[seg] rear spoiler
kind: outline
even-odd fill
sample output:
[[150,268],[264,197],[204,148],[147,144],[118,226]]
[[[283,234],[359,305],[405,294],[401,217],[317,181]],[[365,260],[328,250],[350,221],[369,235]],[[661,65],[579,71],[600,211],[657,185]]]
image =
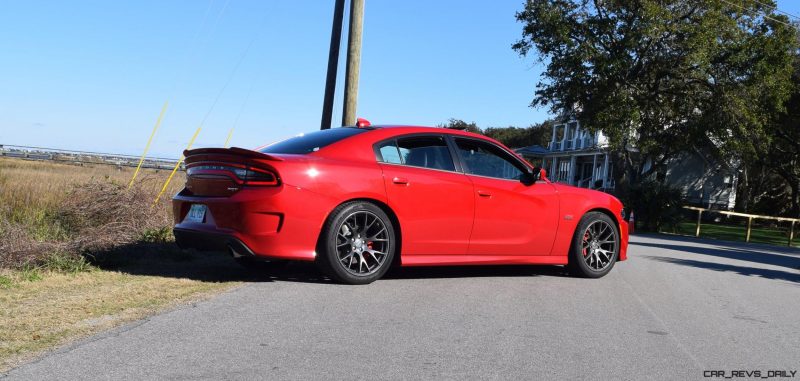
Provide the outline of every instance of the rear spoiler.
[[283,161],[284,159],[278,157],[252,150],[236,147],[229,148],[202,148],[189,150],[185,150],[183,153],[184,157],[212,154],[233,155],[249,158],[269,160],[272,161]]

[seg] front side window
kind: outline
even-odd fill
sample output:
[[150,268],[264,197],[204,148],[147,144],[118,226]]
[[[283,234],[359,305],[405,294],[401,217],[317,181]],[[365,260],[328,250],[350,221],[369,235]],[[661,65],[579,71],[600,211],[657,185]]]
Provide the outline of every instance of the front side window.
[[526,168],[502,149],[492,144],[471,139],[455,138],[456,144],[463,162],[465,172],[469,174],[497,178],[518,180],[522,174],[526,172]]
[[437,136],[420,136],[414,137],[402,138],[382,143],[378,148],[381,157],[379,158],[382,162],[434,169],[453,171],[455,170],[455,166],[446,142],[443,137]]

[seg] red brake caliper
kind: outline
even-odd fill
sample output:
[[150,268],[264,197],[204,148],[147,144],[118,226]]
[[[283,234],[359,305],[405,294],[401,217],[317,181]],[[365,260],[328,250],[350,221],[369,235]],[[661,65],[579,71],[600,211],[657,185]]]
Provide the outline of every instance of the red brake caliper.
[[585,232],[583,239],[584,247],[582,251],[583,251],[583,255],[585,258],[588,254],[588,244],[587,246],[589,239],[589,231]]

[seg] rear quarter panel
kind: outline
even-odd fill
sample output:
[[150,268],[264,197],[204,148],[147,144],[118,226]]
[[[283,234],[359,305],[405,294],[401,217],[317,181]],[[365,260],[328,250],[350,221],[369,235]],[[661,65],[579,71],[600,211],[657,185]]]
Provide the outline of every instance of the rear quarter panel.
[[350,199],[373,199],[386,203],[386,196],[382,173],[376,161],[341,159],[311,155],[304,155],[280,163],[276,166],[279,170],[283,186],[311,192],[314,196],[299,200],[294,209],[301,210],[306,219],[312,222],[316,232],[320,231],[329,213],[338,205]]

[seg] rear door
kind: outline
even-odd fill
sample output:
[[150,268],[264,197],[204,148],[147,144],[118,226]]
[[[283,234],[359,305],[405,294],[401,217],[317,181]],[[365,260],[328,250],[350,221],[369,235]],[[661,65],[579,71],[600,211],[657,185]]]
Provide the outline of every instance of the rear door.
[[376,144],[376,154],[383,172],[389,206],[395,211],[401,223],[404,255],[463,255],[467,253],[474,215],[475,198],[472,184],[466,175],[457,171],[453,155],[443,136],[436,134],[428,134],[401,137]]
[[554,187],[545,181],[538,181],[534,184],[526,185],[520,182],[520,175],[529,169],[515,157],[497,145],[479,139],[455,137],[453,140],[465,172],[474,185],[476,199],[475,210],[475,219],[468,252],[474,255],[519,255],[540,256],[549,255],[554,241],[558,223],[559,201]]

